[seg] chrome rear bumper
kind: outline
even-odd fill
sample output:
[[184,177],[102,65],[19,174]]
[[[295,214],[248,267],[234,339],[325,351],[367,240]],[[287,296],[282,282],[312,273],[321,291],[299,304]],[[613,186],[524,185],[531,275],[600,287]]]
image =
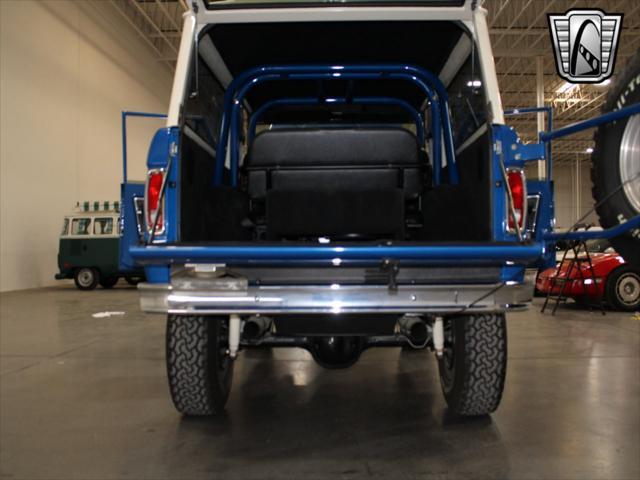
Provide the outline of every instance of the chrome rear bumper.
[[249,286],[245,279],[180,277],[172,279],[172,284],[159,284],[143,283],[138,286],[141,297],[141,307],[145,312],[184,314],[259,314],[298,313],[336,314],[341,313],[435,313],[448,314],[460,312],[493,312],[526,307],[532,297],[534,283],[531,275],[527,275],[524,283],[459,285],[399,285],[396,291],[382,285],[267,286]]

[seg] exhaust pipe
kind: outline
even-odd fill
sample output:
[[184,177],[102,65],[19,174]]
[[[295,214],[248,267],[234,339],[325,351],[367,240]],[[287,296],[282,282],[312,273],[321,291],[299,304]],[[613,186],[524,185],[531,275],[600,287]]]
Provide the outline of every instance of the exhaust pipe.
[[253,316],[245,320],[242,333],[245,340],[255,340],[265,335],[270,329],[272,324],[272,320],[267,317],[257,316]]
[[422,317],[414,315],[403,315],[398,321],[399,328],[401,333],[408,338],[412,346],[417,347],[424,346],[429,338],[429,333],[427,325],[422,318]]

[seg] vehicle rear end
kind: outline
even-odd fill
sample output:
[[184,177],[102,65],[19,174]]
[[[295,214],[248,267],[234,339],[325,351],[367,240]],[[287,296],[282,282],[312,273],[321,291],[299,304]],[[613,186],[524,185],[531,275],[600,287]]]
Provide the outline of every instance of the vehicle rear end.
[[[321,365],[334,368],[352,365],[364,349],[377,346],[403,346],[436,350],[444,393],[454,412],[471,415],[490,413],[500,402],[506,364],[505,311],[526,306],[534,289],[525,267],[545,257],[541,233],[551,223],[552,203],[543,183],[528,184],[538,197],[534,210],[528,209],[525,162],[541,159],[545,151],[521,143],[513,131],[505,126],[484,11],[471,1],[415,2],[377,7],[345,3],[343,7],[253,4],[250,10],[235,2],[198,2],[198,12],[186,15],[167,126],[156,134],[150,149],[145,201],[145,243],[131,249],[132,258],[146,266],[147,283],[139,285],[143,310],[169,314],[168,341],[169,382],[177,409],[190,414],[217,414],[226,402],[234,359],[240,349],[258,346],[306,347]],[[184,351],[196,339],[195,357]],[[184,367],[185,358],[194,357],[197,366]],[[186,374],[197,377],[188,384],[181,380]]]

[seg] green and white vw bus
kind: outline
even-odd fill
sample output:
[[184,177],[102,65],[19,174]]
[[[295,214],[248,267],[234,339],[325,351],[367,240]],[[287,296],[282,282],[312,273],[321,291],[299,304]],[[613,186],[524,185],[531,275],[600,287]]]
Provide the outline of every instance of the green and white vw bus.
[[55,274],[56,279],[73,279],[77,288],[81,290],[92,290],[99,284],[104,288],[112,288],[118,281],[123,276],[129,284],[135,285],[143,278],[144,272],[140,269],[122,271],[119,264],[120,248],[120,202],[85,202],[76,206],[76,213],[65,216],[59,243],[58,261],[59,273]]

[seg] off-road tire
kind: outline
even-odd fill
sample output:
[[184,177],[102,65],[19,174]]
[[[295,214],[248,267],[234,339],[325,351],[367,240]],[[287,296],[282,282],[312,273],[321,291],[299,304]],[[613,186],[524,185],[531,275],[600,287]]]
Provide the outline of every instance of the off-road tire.
[[[616,309],[624,311],[638,311],[640,308],[640,297],[638,297],[638,286],[640,282],[640,270],[628,265],[622,265],[611,272],[608,276],[605,291],[607,302]],[[633,286],[632,298],[624,298],[620,291],[624,286],[624,281],[631,282],[628,286]]]
[[501,313],[494,314],[468,315],[451,316],[445,320],[445,354],[438,360],[442,390],[449,409],[457,415],[468,416],[477,416],[490,414],[496,410],[501,400],[505,381],[507,360],[507,339],[505,315]]
[[89,267],[82,267],[74,270],[74,283],[78,289],[86,291],[95,289],[98,284],[99,280],[99,273],[96,269]]
[[115,277],[100,277],[99,282],[100,286],[106,289],[110,289],[116,285],[119,279],[117,276],[113,276]]
[[[591,176],[593,197],[596,203],[603,202],[596,209],[602,228],[608,228],[616,226],[640,213],[630,201],[621,185],[620,160],[621,145],[626,126],[637,115],[614,122],[605,124],[599,127],[594,135],[595,147],[592,155]],[[602,110],[605,113],[625,107],[640,101],[640,50],[628,62],[625,68],[611,87]],[[628,262],[640,267],[640,228],[611,239],[611,242],[617,252]],[[615,194],[611,195],[616,189],[620,189]]]
[[169,386],[173,402],[177,410],[185,415],[202,416],[219,415],[223,410],[230,392],[233,372],[233,362],[226,353],[228,344],[228,320],[218,317],[188,316],[169,315],[167,320],[166,341],[166,361]]

